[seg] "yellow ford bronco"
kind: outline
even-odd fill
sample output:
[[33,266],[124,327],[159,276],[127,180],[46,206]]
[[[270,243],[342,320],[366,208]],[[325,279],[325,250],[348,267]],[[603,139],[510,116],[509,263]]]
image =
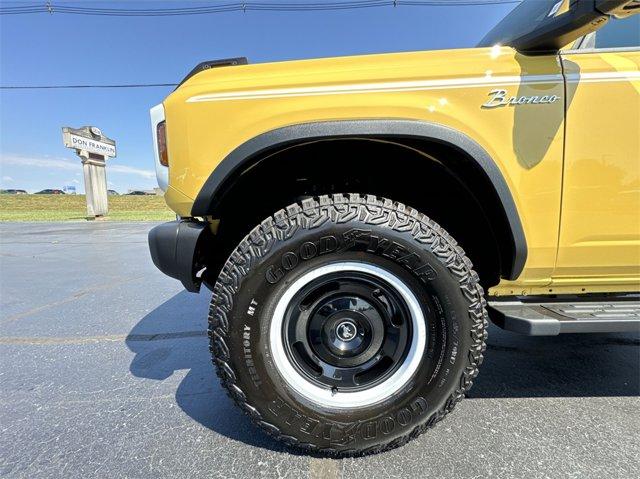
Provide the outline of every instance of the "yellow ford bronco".
[[638,0],[526,0],[485,36],[477,48],[346,57],[250,65],[244,58],[203,62],[151,113],[158,181],[178,219],[156,227],[149,232],[150,253],[157,267],[195,293],[202,283],[213,291],[209,319],[210,348],[219,377],[232,398],[259,426],[283,442],[307,451],[338,457],[378,452],[404,444],[441,420],[469,390],[482,362],[489,318],[504,329],[530,335],[638,330],[640,321],[640,21]]

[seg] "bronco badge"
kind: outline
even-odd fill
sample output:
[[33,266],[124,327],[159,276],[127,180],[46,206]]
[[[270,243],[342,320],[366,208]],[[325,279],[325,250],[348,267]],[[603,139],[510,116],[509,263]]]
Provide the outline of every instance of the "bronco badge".
[[529,104],[546,104],[553,103],[559,100],[562,97],[555,95],[533,96],[523,96],[517,97],[515,96],[507,97],[507,91],[502,89],[495,89],[487,93],[492,96],[487,102],[482,105],[482,108],[493,108],[505,106],[511,106]]

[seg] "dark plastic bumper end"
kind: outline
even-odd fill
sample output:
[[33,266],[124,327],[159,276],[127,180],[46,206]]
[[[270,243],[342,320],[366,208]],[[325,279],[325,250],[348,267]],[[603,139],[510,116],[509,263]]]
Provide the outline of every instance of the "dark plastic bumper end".
[[150,230],[148,237],[149,247],[152,259],[157,268],[170,277],[180,280],[186,289],[191,292],[196,292],[200,290],[201,280],[197,276],[198,271],[204,267],[199,251],[199,246],[203,238],[208,232],[207,224],[203,222],[187,220],[177,220],[159,225]]

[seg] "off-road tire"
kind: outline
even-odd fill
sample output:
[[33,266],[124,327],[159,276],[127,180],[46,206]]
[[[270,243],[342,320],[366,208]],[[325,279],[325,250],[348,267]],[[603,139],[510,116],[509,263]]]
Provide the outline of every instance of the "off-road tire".
[[[487,319],[483,290],[469,260],[462,249],[444,229],[421,213],[400,203],[372,196],[336,194],[302,201],[277,212],[260,223],[243,239],[227,260],[214,287],[209,316],[210,349],[219,378],[231,397],[253,422],[274,437],[293,447],[325,456],[340,457],[377,453],[397,447],[420,435],[450,412],[471,387],[485,350]],[[406,386],[381,403],[350,409],[323,408],[301,396],[280,376],[269,350],[269,328],[275,303],[287,286],[306,271],[331,262],[346,259],[374,263],[394,271],[421,297],[435,301],[427,327],[430,340],[419,369]],[[331,236],[339,243],[322,254],[319,247],[301,255],[302,245]],[[415,261],[406,260],[413,253]]]

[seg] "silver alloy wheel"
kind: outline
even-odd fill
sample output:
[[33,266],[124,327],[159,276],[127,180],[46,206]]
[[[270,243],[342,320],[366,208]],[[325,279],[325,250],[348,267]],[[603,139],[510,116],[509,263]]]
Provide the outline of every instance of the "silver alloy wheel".
[[[423,312],[418,299],[403,281],[389,271],[369,263],[351,262],[338,262],[319,267],[306,273],[288,287],[276,305],[270,328],[269,344],[276,369],[287,384],[300,395],[319,406],[342,409],[362,407],[378,403],[387,399],[405,386],[416,372],[422,360],[426,346],[427,329]],[[395,291],[406,305],[410,318],[412,332],[407,354],[403,358],[402,363],[384,381],[366,389],[353,391],[319,385],[303,375],[292,363],[287,353],[283,332],[286,312],[291,301],[299,291],[311,282],[327,275],[343,274],[356,273],[365,274],[382,281]]]

